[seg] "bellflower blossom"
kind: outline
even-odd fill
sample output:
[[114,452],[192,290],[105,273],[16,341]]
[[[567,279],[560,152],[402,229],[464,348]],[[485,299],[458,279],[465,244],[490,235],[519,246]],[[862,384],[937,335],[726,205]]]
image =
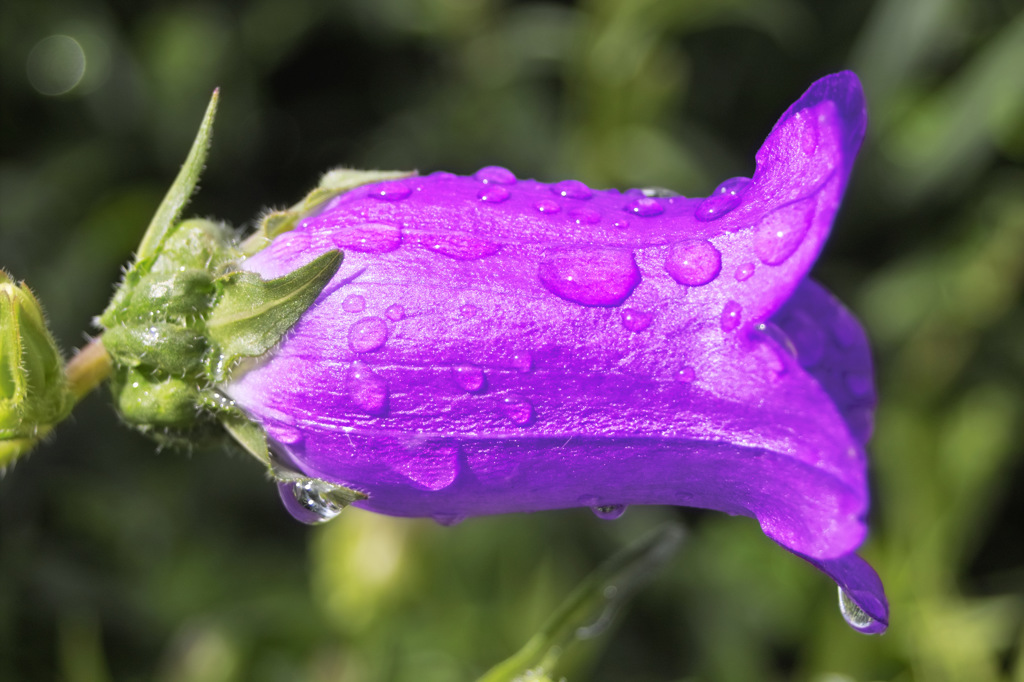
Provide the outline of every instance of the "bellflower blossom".
[[[888,605],[876,572],[854,553],[865,537],[868,500],[865,447],[870,435],[875,396],[868,342],[855,317],[808,275],[828,235],[865,130],[867,113],[857,76],[844,71],[819,80],[783,114],[758,152],[754,177],[726,179],[708,198],[692,199],[656,191],[595,190],[573,180],[551,184],[519,179],[503,167],[485,167],[469,178],[442,172],[364,185],[339,195],[243,264],[266,279],[283,276],[331,249],[342,249],[345,259],[329,284],[275,350],[222,388],[264,430],[279,458],[300,473],[367,494],[355,505],[381,513],[454,522],[468,516],[586,506],[612,518],[629,504],[682,504],[755,517],[766,535],[837,581],[846,618],[860,631],[881,632],[888,623]],[[294,483],[282,483],[282,497],[298,517],[314,520]]]

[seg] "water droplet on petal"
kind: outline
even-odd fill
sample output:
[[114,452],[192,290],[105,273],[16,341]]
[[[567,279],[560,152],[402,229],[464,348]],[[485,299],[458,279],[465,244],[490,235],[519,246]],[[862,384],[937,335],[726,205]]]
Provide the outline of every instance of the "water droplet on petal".
[[457,385],[465,391],[473,393],[482,391],[484,387],[486,379],[484,371],[480,368],[472,365],[459,365],[452,368],[453,376]]
[[449,440],[433,440],[422,443],[403,458],[393,460],[392,468],[421,487],[433,491],[441,490],[453,484],[458,474],[460,449],[458,445]]
[[279,483],[279,492],[286,509],[298,521],[308,524],[316,524],[325,522],[335,517],[342,512],[345,506],[331,499],[329,493],[337,487],[323,481],[311,479],[297,482]]
[[753,262],[747,262],[738,266],[734,274],[734,278],[738,281],[742,282],[750,278],[754,273],[757,265]]
[[486,184],[494,183],[505,185],[511,185],[517,182],[516,176],[509,170],[500,166],[486,166],[477,171],[474,175],[475,179]]
[[649,217],[656,216],[664,212],[665,208],[661,202],[656,198],[650,197],[642,197],[632,201],[625,206],[623,210],[644,217]]
[[561,209],[557,202],[550,200],[540,200],[534,204],[534,208],[540,212],[546,214],[553,214],[558,213]]
[[770,265],[779,265],[793,255],[807,235],[814,216],[816,197],[787,204],[764,216],[759,222],[754,237],[754,250],[759,259]]
[[383,200],[394,201],[403,199],[409,196],[411,192],[410,187],[402,182],[396,181],[382,182],[371,189],[370,195]]
[[723,182],[705,199],[695,208],[694,217],[700,221],[709,221],[718,219],[734,209],[741,203],[743,195],[751,183],[750,178],[736,177]]
[[378,349],[386,342],[388,331],[386,322],[381,317],[367,317],[358,321],[351,326],[348,333],[348,341],[351,349],[358,353],[365,353]]
[[512,354],[510,361],[511,366],[522,373],[527,373],[531,371],[533,367],[533,356],[531,352],[527,351],[518,351]]
[[478,306],[471,303],[467,303],[460,308],[460,314],[464,317],[469,318],[475,316],[479,310]]
[[550,186],[550,191],[560,196],[571,199],[584,200],[590,199],[593,195],[593,191],[583,183],[577,180],[566,180]]
[[507,417],[514,423],[521,426],[529,425],[534,420],[534,411],[532,403],[524,397],[514,394],[510,394],[502,399],[501,404],[502,410]]
[[339,227],[331,233],[331,240],[334,245],[344,250],[350,250],[365,253],[383,253],[392,251],[398,248],[402,242],[402,234],[400,228],[394,225],[383,223],[368,222],[346,227]]
[[640,274],[631,251],[614,248],[595,248],[550,252],[540,264],[538,272],[541,283],[551,292],[568,301],[591,306],[613,306],[624,302],[640,281]]
[[587,208],[572,209],[567,215],[578,224],[594,224],[600,221],[601,217],[600,212]]
[[364,411],[372,415],[379,415],[386,411],[388,396],[387,382],[366,365],[358,361],[353,363],[348,376],[348,387],[349,393],[355,405]]
[[721,314],[720,321],[721,329],[725,332],[729,332],[734,330],[740,326],[742,309],[741,305],[735,301],[730,300],[725,305]]
[[385,314],[391,321],[399,321],[405,318],[405,313],[404,307],[398,304],[394,304],[385,309]]
[[626,512],[626,505],[618,504],[613,504],[611,505],[604,505],[591,507],[593,512],[598,518],[605,520],[614,520],[619,518]]
[[622,219],[620,219],[613,222],[613,227],[620,229],[627,229],[629,226],[629,221]]
[[264,427],[269,437],[273,440],[282,444],[293,445],[303,440],[303,436],[301,432],[293,426],[276,422],[265,422]]
[[362,295],[354,294],[345,298],[342,304],[342,308],[347,312],[354,313],[362,312],[366,306],[365,299]]
[[694,368],[690,366],[684,366],[679,369],[675,376],[676,381],[683,383],[692,383],[696,378],[696,373]]
[[838,589],[840,611],[845,621],[855,630],[868,634],[880,633],[886,629],[884,624],[878,621],[873,618],[860,608],[852,598],[840,587]]
[[431,516],[433,520],[440,525],[447,527],[453,526],[458,524],[465,520],[466,516],[464,515],[453,513],[437,513]]
[[706,240],[690,240],[679,242],[672,245],[664,266],[666,270],[677,283],[689,286],[699,286],[709,283],[717,277],[721,269],[721,254],[716,247]]
[[500,203],[509,199],[510,193],[505,187],[499,186],[490,186],[480,190],[477,196],[481,200],[490,203]]
[[460,260],[468,261],[475,260],[492,255],[500,249],[500,245],[480,239],[468,234],[456,232],[444,232],[416,231],[414,234],[416,241],[424,247],[436,253]]
[[629,308],[622,310],[622,320],[624,327],[633,332],[641,332],[648,328],[651,324],[654,317],[652,313]]

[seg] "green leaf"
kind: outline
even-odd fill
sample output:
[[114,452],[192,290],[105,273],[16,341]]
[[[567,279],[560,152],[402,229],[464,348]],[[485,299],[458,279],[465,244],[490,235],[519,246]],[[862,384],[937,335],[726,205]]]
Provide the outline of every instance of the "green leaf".
[[311,305],[338,269],[342,257],[339,251],[329,251],[308,264],[285,276],[268,281],[251,272],[234,272],[219,278],[216,283],[222,291],[207,320],[207,337],[213,347],[207,363],[209,377],[216,382],[225,381],[229,369],[238,358],[261,356],[271,349]]
[[228,412],[221,415],[220,420],[221,424],[231,437],[248,452],[267,467],[271,468],[271,461],[267,443],[267,438],[263,429],[242,414]]
[[592,573],[576,588],[534,636],[514,655],[495,666],[481,677],[477,682],[506,682],[547,679],[558,659],[568,646],[577,640],[591,638],[604,631],[618,610],[633,593],[670,559],[683,539],[683,529],[678,525],[669,522],[619,552],[606,561]]
[[212,128],[219,98],[219,88],[213,92],[201,124],[185,162],[154,215],[140,244],[137,254],[137,260],[142,260],[157,253],[195,188],[204,165],[207,153],[212,137]]

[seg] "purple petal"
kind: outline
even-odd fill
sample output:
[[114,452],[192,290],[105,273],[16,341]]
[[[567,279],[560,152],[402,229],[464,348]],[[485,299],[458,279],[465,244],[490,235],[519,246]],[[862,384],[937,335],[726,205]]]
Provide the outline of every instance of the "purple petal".
[[[340,196],[244,264],[267,277],[284,275],[328,249],[347,245],[344,262],[332,282],[272,356],[225,388],[304,473],[367,492],[363,507],[387,514],[444,518],[589,505],[672,504],[703,507],[756,517],[767,535],[837,576],[863,538],[868,501],[863,447],[870,429],[856,414],[874,406],[869,357],[863,333],[845,310],[805,277],[827,237],[866,124],[863,100],[855,75],[843,72],[818,81],[784,114],[759,152],[753,180],[731,179],[716,191],[717,201],[592,189],[575,180],[549,185],[489,167],[471,178],[442,173],[361,187]],[[366,305],[354,311],[350,297],[360,296]]]
[[889,626],[889,607],[882,583],[874,569],[858,555],[852,553],[843,557],[827,560],[818,560],[803,556],[807,561],[832,578],[847,597],[856,605],[857,609],[851,609],[841,602],[841,609],[849,624],[860,632],[867,634],[882,634]]

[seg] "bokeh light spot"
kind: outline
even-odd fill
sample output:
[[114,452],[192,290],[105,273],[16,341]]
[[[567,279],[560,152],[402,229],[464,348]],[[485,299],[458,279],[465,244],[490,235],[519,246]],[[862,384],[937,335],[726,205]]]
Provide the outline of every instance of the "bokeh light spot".
[[86,71],[86,58],[84,50],[78,41],[70,36],[57,34],[49,36],[41,40],[33,47],[28,56],[26,66],[27,77],[32,87],[40,93],[49,96],[58,96],[68,93],[80,83]]

